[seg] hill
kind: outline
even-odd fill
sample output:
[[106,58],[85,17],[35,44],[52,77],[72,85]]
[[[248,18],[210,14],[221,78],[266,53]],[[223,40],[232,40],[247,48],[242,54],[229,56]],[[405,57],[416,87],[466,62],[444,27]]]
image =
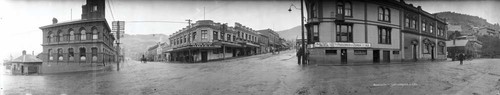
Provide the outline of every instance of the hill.
[[467,14],[464,14],[452,12],[440,12],[434,14],[442,18],[445,18],[449,25],[461,25],[463,31],[471,31],[472,29],[472,27],[488,27],[492,28],[496,30],[500,30],[500,26],[497,24],[491,24],[487,22],[487,20],[480,17]]
[[123,48],[125,52],[125,56],[133,59],[137,58],[141,55],[146,52],[148,48],[157,44],[160,39],[161,36],[162,40],[161,42],[169,42],[168,40],[168,36],[163,34],[134,34],[136,35],[125,34],[123,38],[121,39],[122,45],[122,50]]
[[280,37],[285,39],[286,40],[291,40],[299,38],[301,38],[301,26],[297,26],[295,27],[294,27],[290,29],[280,31],[276,31],[279,35]]

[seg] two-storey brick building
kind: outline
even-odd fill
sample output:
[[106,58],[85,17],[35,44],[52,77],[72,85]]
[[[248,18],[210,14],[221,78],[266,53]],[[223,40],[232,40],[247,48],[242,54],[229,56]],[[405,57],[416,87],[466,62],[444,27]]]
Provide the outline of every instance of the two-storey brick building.
[[378,1],[368,0],[306,0],[307,22],[306,22],[308,51],[310,51],[310,61],[313,63],[338,64],[347,64],[372,62],[376,63],[381,62],[388,62],[423,59],[446,59],[445,52],[445,37],[446,23],[441,19],[424,11],[419,7],[415,7],[411,4],[407,4],[402,0],[382,0]]
[[57,22],[57,19],[53,18],[53,24],[40,27],[43,33],[43,50],[41,58],[43,61],[41,73],[53,73],[66,72],[81,71],[94,70],[106,67],[106,65],[115,62],[116,53],[114,43],[115,38],[110,32],[109,26],[105,18],[104,4],[105,5],[104,0],[87,0],[87,4],[82,6],[82,18],[79,20],[64,22]]

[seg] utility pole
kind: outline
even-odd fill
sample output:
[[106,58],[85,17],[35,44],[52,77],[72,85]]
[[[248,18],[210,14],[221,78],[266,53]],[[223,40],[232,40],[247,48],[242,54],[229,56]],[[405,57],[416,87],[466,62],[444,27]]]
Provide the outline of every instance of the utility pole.
[[117,71],[121,70],[120,69],[120,60],[121,62],[120,56],[121,58],[120,53],[120,21],[117,21],[117,31],[116,35],[117,33],[117,38],[116,43],[117,41],[116,45],[117,43],[117,60],[116,58],[117,62]]
[[306,53],[305,54],[306,50],[306,48],[305,44],[306,46],[305,42],[304,31],[304,15],[303,8],[304,10],[303,4],[304,0],[301,0],[301,30],[302,34],[301,32],[302,38],[302,47],[304,50],[304,52],[302,52],[302,56],[303,54],[302,59],[302,64],[305,64],[306,60],[303,59],[306,57],[304,57]]

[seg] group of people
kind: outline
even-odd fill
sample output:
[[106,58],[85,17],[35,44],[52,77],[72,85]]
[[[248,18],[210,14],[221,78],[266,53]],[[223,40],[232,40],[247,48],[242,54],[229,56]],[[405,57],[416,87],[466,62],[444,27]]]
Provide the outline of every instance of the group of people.
[[300,65],[304,65],[309,63],[309,58],[308,60],[309,55],[309,51],[304,49],[305,48],[300,47],[299,50],[298,50],[296,55],[298,59],[298,64]]

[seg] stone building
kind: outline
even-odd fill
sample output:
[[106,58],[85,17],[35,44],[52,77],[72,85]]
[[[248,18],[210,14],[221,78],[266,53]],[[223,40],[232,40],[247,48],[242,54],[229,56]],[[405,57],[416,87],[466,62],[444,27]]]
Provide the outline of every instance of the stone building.
[[422,10],[420,6],[415,7],[411,4],[404,3],[404,0],[382,0],[378,1],[370,0],[306,0],[305,5],[307,10],[306,24],[308,44],[309,55],[311,63],[334,64],[344,64],[369,63],[389,62],[423,60],[446,59],[445,53],[446,49],[445,40],[446,24],[444,20]]
[[57,22],[57,19],[53,18],[53,24],[40,27],[43,33],[43,52],[41,58],[43,60],[42,69],[42,73],[53,73],[66,72],[83,71],[100,69],[105,68],[109,64],[115,62],[116,52],[116,48],[113,44],[115,40],[114,36],[110,32],[110,28],[106,19],[105,18],[105,0],[86,0],[87,4],[82,6],[82,18],[79,20],[64,22]]
[[41,70],[42,60],[41,60],[37,58],[32,54],[33,55],[26,54],[26,51],[23,51],[21,56],[20,56],[9,62],[11,67],[10,67],[12,75],[13,74],[35,74],[40,72]]

